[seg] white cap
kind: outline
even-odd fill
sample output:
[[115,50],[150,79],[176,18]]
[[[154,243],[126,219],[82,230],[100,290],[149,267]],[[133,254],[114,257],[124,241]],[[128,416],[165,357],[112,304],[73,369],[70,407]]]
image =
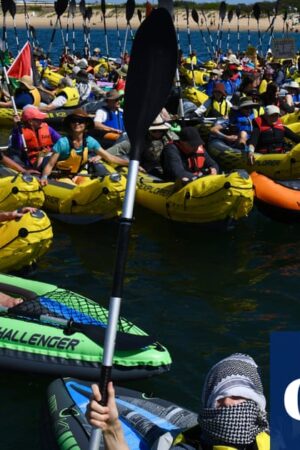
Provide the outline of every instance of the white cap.
[[72,70],[73,74],[75,75],[79,73],[82,69],[78,66],[74,66]]
[[77,62],[77,65],[82,69],[86,69],[88,67],[88,63],[87,59],[83,58],[81,59]]
[[264,110],[266,115],[280,114],[280,108],[275,105],[269,105],[264,108]]
[[287,83],[284,83],[282,87],[286,89],[288,88],[299,89],[299,87],[300,87],[298,82],[296,81],[291,81]]

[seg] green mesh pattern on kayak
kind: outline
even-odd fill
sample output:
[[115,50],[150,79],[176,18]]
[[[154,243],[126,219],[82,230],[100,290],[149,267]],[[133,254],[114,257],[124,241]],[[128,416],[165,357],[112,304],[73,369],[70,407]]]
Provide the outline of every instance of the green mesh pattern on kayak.
[[[10,315],[16,315],[24,318],[28,317],[31,320],[39,320],[40,316],[45,316],[56,318],[61,318],[67,320],[71,320],[75,322],[90,325],[98,325],[106,328],[108,320],[108,310],[95,302],[71,291],[58,288],[42,294],[34,299],[26,300],[16,307],[10,310]],[[118,331],[134,334],[145,335],[146,333],[126,319],[120,317],[118,327]]]

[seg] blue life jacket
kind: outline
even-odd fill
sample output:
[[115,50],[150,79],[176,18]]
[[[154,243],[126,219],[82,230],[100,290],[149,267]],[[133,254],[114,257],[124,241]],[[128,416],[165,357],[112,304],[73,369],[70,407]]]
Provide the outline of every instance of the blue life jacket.
[[299,94],[295,94],[292,96],[294,104],[295,103],[299,103],[300,101],[300,94],[298,93]]
[[242,115],[240,111],[237,111],[234,118],[234,124],[237,126],[238,132],[244,131],[247,132],[248,138],[249,139],[253,130],[253,127],[252,122],[255,117],[254,112],[251,113],[249,117]]
[[[207,85],[206,86],[206,94],[210,97],[211,97],[213,90],[215,86],[216,82],[215,80],[210,79]],[[219,82],[218,80],[217,82]]]
[[108,117],[107,117],[106,121],[103,122],[103,124],[109,127],[124,131],[125,131],[124,123],[123,118],[123,114],[119,109],[117,112],[109,110],[108,108],[104,108],[107,113]]
[[220,81],[224,84],[225,90],[227,95],[233,95],[235,91],[235,86],[232,80],[228,79],[229,80],[224,80]]

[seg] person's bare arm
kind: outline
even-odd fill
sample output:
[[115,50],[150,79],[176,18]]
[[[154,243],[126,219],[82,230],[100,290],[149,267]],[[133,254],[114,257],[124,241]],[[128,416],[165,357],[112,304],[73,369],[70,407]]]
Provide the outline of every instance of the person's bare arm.
[[40,183],[42,186],[47,185],[48,181],[48,177],[51,173],[53,169],[59,158],[59,153],[53,153],[50,159],[44,169],[41,178]]

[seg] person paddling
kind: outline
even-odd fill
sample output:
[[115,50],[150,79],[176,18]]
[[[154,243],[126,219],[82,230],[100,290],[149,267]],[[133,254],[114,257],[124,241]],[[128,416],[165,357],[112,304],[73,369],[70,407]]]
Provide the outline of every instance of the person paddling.
[[[263,388],[257,365],[249,355],[235,353],[215,364],[209,371],[203,386],[201,404],[197,426],[180,434],[167,432],[158,439],[152,448],[191,450],[213,450],[217,448],[229,450],[270,450],[270,442],[269,427],[266,410],[266,399],[263,392]],[[98,385],[92,385],[92,396],[87,408],[86,415],[88,420],[92,426],[102,429],[106,450],[129,450],[125,439],[119,418],[114,389],[111,381],[108,386],[108,401],[107,406],[100,405],[101,396]]]

